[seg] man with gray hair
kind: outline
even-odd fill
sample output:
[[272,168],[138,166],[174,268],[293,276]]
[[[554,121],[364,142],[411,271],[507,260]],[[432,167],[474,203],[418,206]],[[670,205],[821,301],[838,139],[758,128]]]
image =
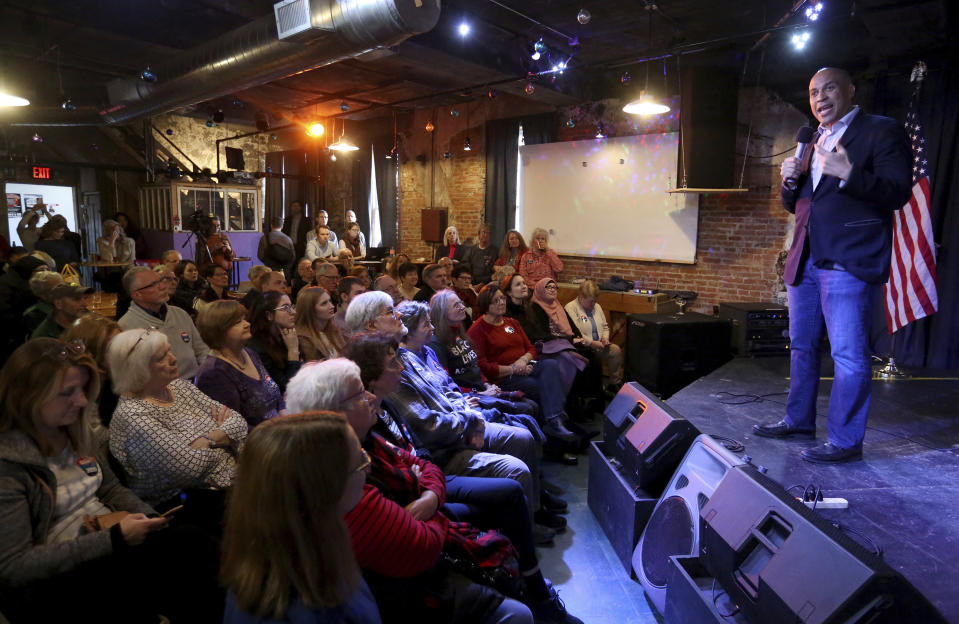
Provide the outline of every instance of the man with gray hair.
[[372,288],[373,290],[387,293],[393,300],[394,306],[399,304],[405,299],[400,291],[394,278],[384,274],[376,278],[373,283]]
[[62,283],[53,288],[49,295],[50,300],[53,306],[53,310],[31,334],[31,338],[47,337],[52,338],[59,338],[63,331],[81,316],[87,313],[94,289],[93,288]]
[[147,267],[135,266],[124,274],[122,284],[132,301],[130,309],[117,321],[123,330],[154,327],[167,336],[178,366],[180,377],[184,379],[192,379],[200,365],[209,354],[209,349],[202,339],[195,325],[187,312],[176,306],[167,305],[170,295],[165,285],[165,279]]
[[407,329],[400,320],[394,308],[393,300],[388,294],[378,291],[371,291],[356,296],[351,302],[346,312],[345,321],[352,334],[368,331],[378,332],[390,335],[398,341],[406,334]]

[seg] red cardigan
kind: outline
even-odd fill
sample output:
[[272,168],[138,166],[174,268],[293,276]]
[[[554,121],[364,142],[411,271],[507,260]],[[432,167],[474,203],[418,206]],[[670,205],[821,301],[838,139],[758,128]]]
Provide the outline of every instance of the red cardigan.
[[536,350],[517,320],[503,316],[503,325],[495,326],[489,323],[482,317],[475,322],[467,332],[474,344],[478,357],[479,367],[486,378],[494,381],[500,378],[499,365],[509,366],[525,354],[535,358]]
[[[351,534],[355,556],[360,567],[393,578],[412,577],[431,569],[439,557],[445,544],[449,521],[441,512],[426,521],[418,521],[400,504],[387,498],[374,486],[366,484],[361,501],[344,517]],[[441,506],[445,500],[445,477],[438,467],[388,443],[378,436],[372,435],[378,456],[391,455],[399,466],[417,464],[423,471],[419,480],[420,490],[428,489],[437,494]]]

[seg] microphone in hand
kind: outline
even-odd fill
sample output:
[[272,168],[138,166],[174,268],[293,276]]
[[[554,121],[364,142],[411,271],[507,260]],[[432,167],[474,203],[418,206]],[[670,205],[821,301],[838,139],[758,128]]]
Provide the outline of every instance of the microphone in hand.
[[[796,139],[797,143],[797,147],[794,157],[799,163],[801,163],[812,140],[814,132],[810,126],[803,126],[798,130]],[[797,187],[797,177],[790,175],[785,179],[786,188],[793,190]]]

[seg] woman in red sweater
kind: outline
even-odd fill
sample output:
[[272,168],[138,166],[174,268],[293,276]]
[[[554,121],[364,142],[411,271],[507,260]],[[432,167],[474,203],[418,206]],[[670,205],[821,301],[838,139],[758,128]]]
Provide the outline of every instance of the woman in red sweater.
[[562,383],[557,363],[553,358],[535,361],[536,349],[517,320],[506,316],[506,296],[496,284],[490,283],[482,289],[478,297],[477,310],[482,315],[467,332],[475,347],[478,357],[479,367],[486,378],[505,390],[519,390],[529,397],[537,397],[546,421],[557,416],[565,425],[567,418],[564,407],[569,390],[568,385]]

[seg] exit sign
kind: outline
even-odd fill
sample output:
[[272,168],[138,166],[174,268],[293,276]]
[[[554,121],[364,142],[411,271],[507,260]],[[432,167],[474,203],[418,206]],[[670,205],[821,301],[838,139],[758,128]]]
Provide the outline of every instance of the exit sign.
[[32,169],[32,175],[34,179],[50,179],[50,167],[42,167],[34,166]]

